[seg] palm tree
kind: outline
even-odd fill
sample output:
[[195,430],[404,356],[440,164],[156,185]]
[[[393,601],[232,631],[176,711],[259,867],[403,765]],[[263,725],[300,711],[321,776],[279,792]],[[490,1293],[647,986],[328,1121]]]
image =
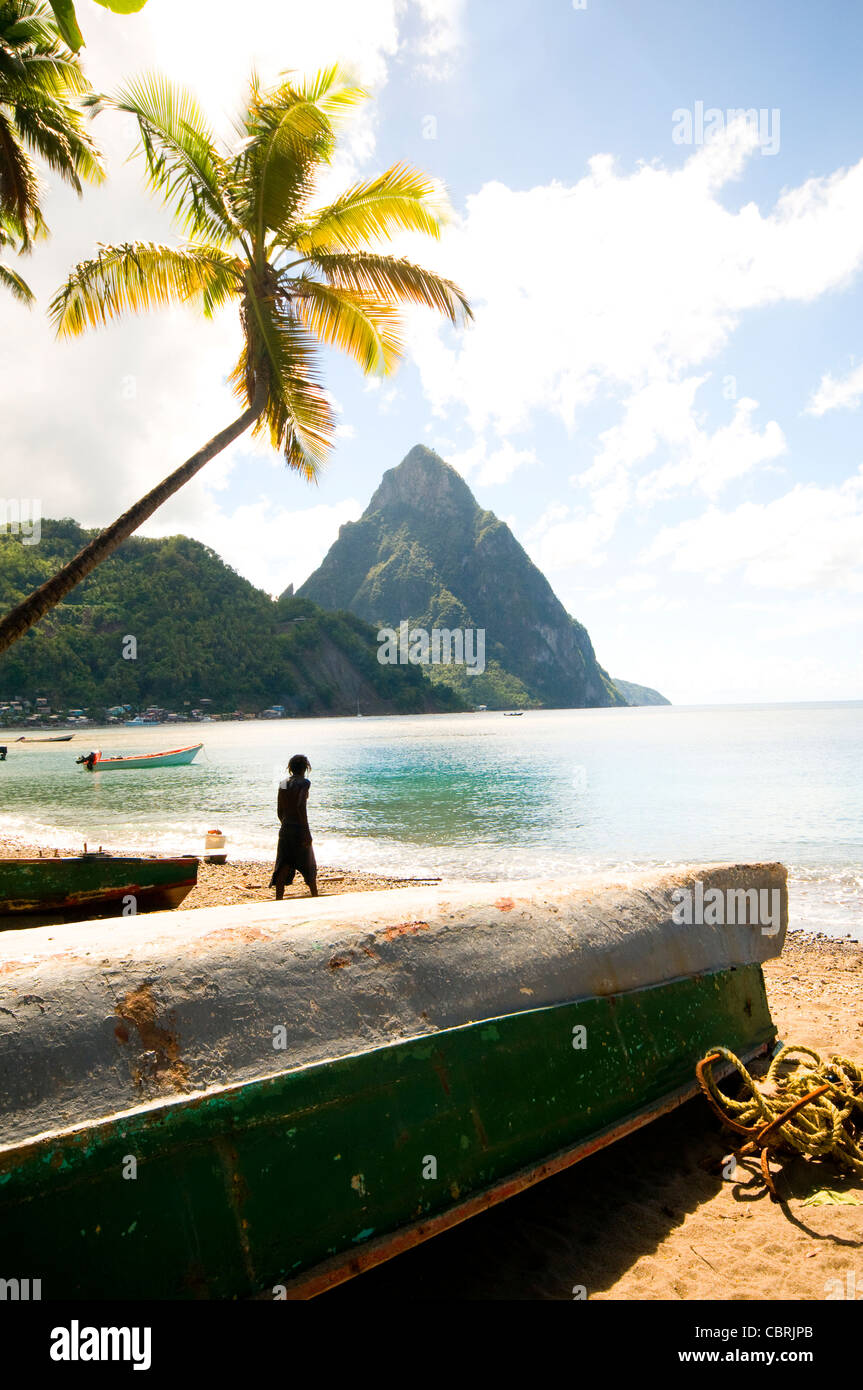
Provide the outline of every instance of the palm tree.
[[142,242],[100,247],[97,256],[76,266],[49,309],[59,336],[73,336],[128,312],[175,303],[196,304],[206,318],[231,301],[239,306],[243,347],[230,378],[243,412],[85,547],[68,565],[0,620],[0,653],[41,618],[211,459],[253,425],[306,479],[313,480],[332,446],[335,420],[314,361],[317,341],[343,349],[368,373],[392,371],[401,353],[397,307],[401,303],[429,306],[456,323],[472,317],[465,295],[454,283],[378,247],[405,230],[439,237],[444,213],[431,178],[401,163],[352,187],[326,206],[313,205],[317,177],[333,157],[339,121],[367,96],[335,66],[298,85],[288,80],[266,93],[253,78],[235,150],[221,151],[195,99],[160,76],[142,77],[109,103],[137,119],[149,183],[167,200],[189,240],[177,247]]
[[[0,286],[10,291],[13,296],[26,305],[32,305],[35,297],[27,282],[11,267],[0,261]],[[24,226],[12,214],[0,209],[0,252],[7,245],[23,249],[26,243],[26,234]]]
[[[30,249],[33,238],[48,231],[42,214],[41,189],[33,157],[38,156],[80,194],[83,180],[98,181],[103,176],[99,155],[86,127],[80,100],[92,92],[77,60],[61,43],[51,12],[38,0],[0,0],[0,249],[8,244],[23,252]],[[27,304],[34,298],[25,281],[8,266],[0,265],[0,283]]]
[[[59,29],[68,47],[76,52],[85,44],[78,25],[73,0],[49,0]],[[100,5],[116,13],[128,14],[141,10],[147,0],[96,0]]]

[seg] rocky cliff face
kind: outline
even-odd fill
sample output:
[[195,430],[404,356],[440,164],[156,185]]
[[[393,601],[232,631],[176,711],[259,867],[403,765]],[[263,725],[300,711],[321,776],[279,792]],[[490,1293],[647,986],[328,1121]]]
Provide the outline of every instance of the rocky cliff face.
[[551,707],[587,707],[625,704],[624,699],[596,659],[587,631],[567,613],[547,582],[506,525],[490,512],[481,510],[462,476],[429,449],[416,445],[399,466],[386,472],[360,521],[344,525],[319,569],[306,581],[299,594],[328,609],[348,609],[378,627],[397,627],[403,619],[420,628],[486,629],[486,675],[468,675],[458,667],[428,668],[458,688],[467,699],[492,706],[541,704]]

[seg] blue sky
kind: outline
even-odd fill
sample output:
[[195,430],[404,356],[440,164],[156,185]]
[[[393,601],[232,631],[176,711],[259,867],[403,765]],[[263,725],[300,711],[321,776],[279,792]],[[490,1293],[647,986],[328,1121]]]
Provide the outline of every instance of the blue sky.
[[[311,491],[260,446],[240,446],[152,520],[150,534],[197,534],[249,578],[274,592],[307,576],[346,520],[358,516],[381,477],[415,442],[427,442],[463,472],[480,502],[507,520],[571,612],[588,626],[600,660],[615,674],[656,686],[677,702],[863,698],[863,476],[861,470],[863,202],[863,95],[858,74],[862,19],[853,3],[694,4],[685,0],[500,3],[472,0],[323,0],[311,10],[288,0],[247,0],[239,35],[229,5],[151,0],[140,16],[118,21],[85,1],[91,80],[106,87],[144,66],[160,66],[192,87],[223,125],[253,60],[265,76],[338,58],[352,65],[376,97],[349,136],[338,175],[344,183],[406,158],[445,181],[453,220],[440,245],[405,243],[404,250],[458,279],[474,300],[476,324],[463,336],[420,314],[407,322],[408,358],[394,379],[370,384],[349,363],[327,356],[326,379],[339,408],[340,438],[326,474]],[[70,514],[91,525],[104,524],[232,415],[224,380],[235,335],[233,323],[199,326],[181,311],[118,327],[73,346],[55,346],[43,318],[3,305],[26,349],[0,355],[12,402],[2,486],[18,469],[47,515]],[[173,235],[142,189],[139,168],[125,163],[130,133],[105,116],[98,130],[111,159],[112,181],[79,204],[58,189],[49,196],[54,240],[33,259],[28,277],[47,294],[96,239]],[[703,145],[674,139],[700,102],[714,133]],[[728,111],[763,111],[760,135]],[[47,403],[42,373],[56,385]]]

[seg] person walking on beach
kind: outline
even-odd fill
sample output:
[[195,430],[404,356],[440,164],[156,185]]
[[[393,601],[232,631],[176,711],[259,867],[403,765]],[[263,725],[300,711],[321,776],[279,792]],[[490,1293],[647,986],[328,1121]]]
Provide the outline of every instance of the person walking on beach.
[[312,844],[312,838],[307,816],[307,805],[310,783],[305,774],[312,769],[310,762],[304,755],[296,754],[288,762],[288,777],[280,782],[277,801],[277,812],[281,827],[278,841],[276,862],[270,884],[276,888],[276,901],[283,900],[285,886],[292,884],[297,870],[302,875],[312,896],[318,896],[316,877],[317,867]]

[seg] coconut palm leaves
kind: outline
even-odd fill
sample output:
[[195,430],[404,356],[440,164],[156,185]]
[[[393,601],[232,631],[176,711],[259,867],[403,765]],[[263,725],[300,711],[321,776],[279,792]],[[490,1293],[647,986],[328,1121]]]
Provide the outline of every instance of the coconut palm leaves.
[[[29,306],[34,302],[34,295],[24,279],[9,266],[0,261],[0,286],[8,291],[21,302]],[[21,246],[25,238],[25,227],[11,214],[0,210],[0,253],[6,245]]]
[[[48,8],[37,0],[0,0],[0,248],[8,244],[23,252],[30,249],[33,239],[47,231],[42,209],[42,190],[35,161],[40,159],[80,194],[84,181],[96,182],[103,176],[98,152],[87,130],[80,101],[91,91],[77,60],[62,46]],[[33,297],[20,275],[0,264],[0,283],[27,303]]]
[[195,303],[207,317],[231,299],[238,305],[245,343],[230,379],[245,408],[258,404],[256,430],[266,432],[291,467],[312,478],[330,451],[335,423],[315,358],[318,343],[336,347],[354,358],[365,372],[391,372],[402,353],[398,309],[402,304],[425,304],[456,323],[471,317],[466,298],[455,284],[384,249],[385,243],[406,230],[438,237],[444,210],[432,179],[400,163],[373,179],[357,183],[332,203],[316,207],[315,194],[322,170],[333,160],[340,123],[366,97],[335,66],[302,83],[287,79],[268,92],[253,78],[234,149],[221,148],[194,98],[161,76],[144,76],[101,103],[136,117],[147,179],[171,209],[187,240],[181,248],[134,243],[101,249],[96,257],[78,266],[51,305],[51,316],[60,335],[73,335],[119,315],[172,302]]
[[389,373],[402,352],[398,309],[404,305],[426,305],[456,324],[472,317],[466,296],[454,283],[387,251],[387,243],[405,231],[439,237],[444,209],[432,179],[400,163],[374,179],[358,182],[333,201],[319,202],[315,189],[333,157],[341,121],[366,97],[335,66],[302,83],[287,78],[267,92],[253,79],[233,147],[221,147],[193,97],[158,76],[141,77],[114,97],[90,103],[123,111],[137,120],[147,181],[170,207],[186,240],[179,247],[136,242],[100,247],[96,255],[76,267],[51,304],[50,313],[59,336],[73,336],[127,314],[174,303],[195,306],[206,318],[230,302],[238,306],[243,347],[229,379],[243,407],[241,414],[92,541],[70,563],[0,621],[0,653],[43,616],[216,455],[250,428],[266,433],[291,467],[311,480],[333,446],[335,420],[317,362],[321,343],[347,352],[365,372]]
[[[77,52],[85,43],[79,27],[73,0],[49,0],[59,30],[65,42],[73,52]],[[115,13],[127,14],[136,12],[143,8],[147,0],[95,0],[99,4]]]

